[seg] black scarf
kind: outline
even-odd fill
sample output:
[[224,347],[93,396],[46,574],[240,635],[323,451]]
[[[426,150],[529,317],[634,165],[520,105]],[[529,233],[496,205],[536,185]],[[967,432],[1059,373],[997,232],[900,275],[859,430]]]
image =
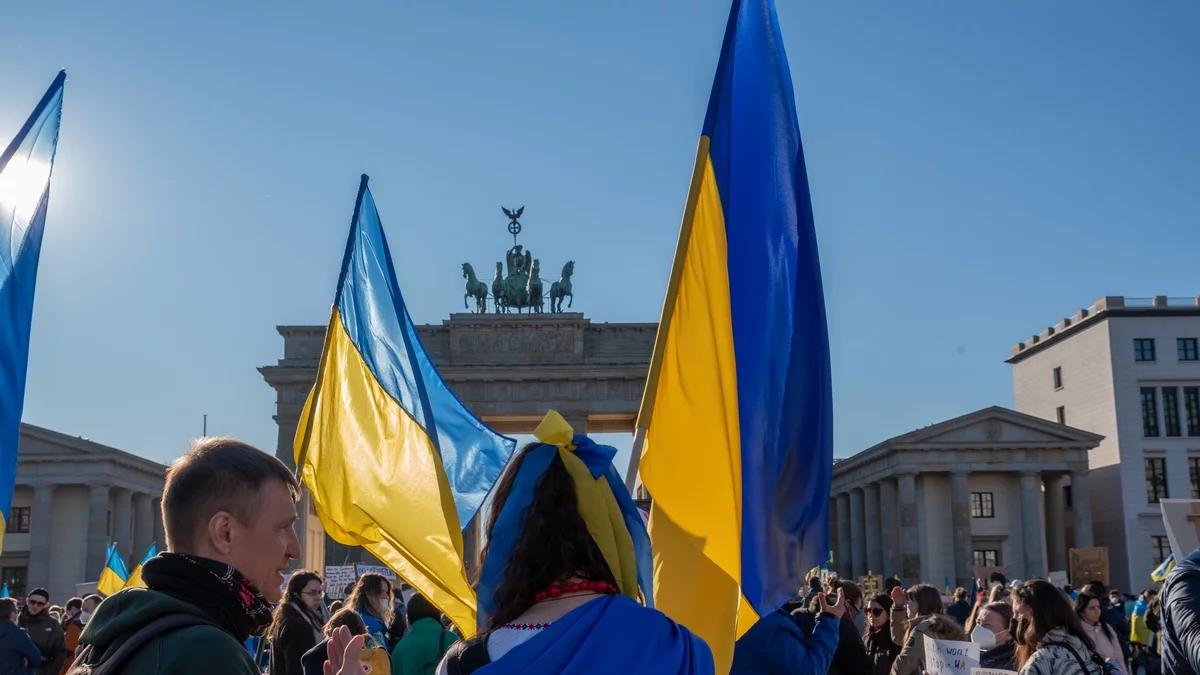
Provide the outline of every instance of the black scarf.
[[271,623],[271,607],[255,586],[233,567],[215,560],[175,553],[162,553],[143,564],[143,579],[151,590],[160,591],[197,607],[219,626],[244,643],[251,634],[258,634]]

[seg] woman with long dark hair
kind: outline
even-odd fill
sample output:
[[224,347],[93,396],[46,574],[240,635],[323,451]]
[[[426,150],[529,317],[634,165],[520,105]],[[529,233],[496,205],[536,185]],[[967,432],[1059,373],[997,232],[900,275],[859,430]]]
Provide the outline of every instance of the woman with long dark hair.
[[320,612],[323,590],[321,577],[313,571],[299,570],[292,574],[287,584],[285,597],[275,608],[272,623],[266,634],[271,643],[270,675],[302,675],[301,660],[304,654],[315,646],[322,638],[323,623]]
[[[893,599],[901,599],[905,614],[907,631],[900,642],[901,650],[892,666],[891,675],[919,675],[925,667],[925,636],[937,639],[965,641],[966,636],[961,627],[953,618],[945,614],[940,592],[934,587],[924,584],[918,584],[906,592],[898,588],[893,589]],[[894,639],[897,635],[897,608],[893,605],[891,631]]]
[[[439,666],[438,673],[464,675],[485,667],[488,674],[573,675],[586,673],[712,675],[712,654],[704,642],[648,606],[652,601],[649,540],[638,511],[611,462],[616,450],[574,434],[558,414],[551,412],[534,433],[541,442],[527,445],[511,460],[497,486],[487,530],[488,542],[476,587],[478,602],[478,634],[452,647]],[[331,641],[330,664],[333,673],[351,673],[358,640],[336,635]]]
[[1107,659],[1115,673],[1125,675],[1126,671],[1118,632],[1104,620],[1100,597],[1085,591],[1079,593],[1075,603],[1075,614],[1080,618],[1083,629],[1091,638],[1095,646],[1094,652],[1103,659]]
[[1017,643],[1017,660],[1020,675],[1103,675],[1106,669],[1103,660],[1094,653],[1094,643],[1085,630],[1070,601],[1063,592],[1045,580],[1026,581],[1014,589],[1011,596],[1016,621],[1014,639]]
[[869,600],[865,609],[867,626],[863,641],[871,667],[870,675],[888,675],[894,662],[900,651],[900,645],[896,644],[891,636],[889,616],[893,603],[889,595],[877,594]]
[[347,600],[345,606],[353,608],[358,614],[367,628],[367,633],[378,646],[386,649],[387,641],[387,630],[394,611],[392,587],[392,582],[382,575],[375,573],[365,573],[358,579]]

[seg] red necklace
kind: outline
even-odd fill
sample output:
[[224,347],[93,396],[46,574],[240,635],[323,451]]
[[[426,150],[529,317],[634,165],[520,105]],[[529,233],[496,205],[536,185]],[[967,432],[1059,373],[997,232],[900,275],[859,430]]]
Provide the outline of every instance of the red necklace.
[[552,584],[544,590],[536,593],[534,598],[535,602],[541,602],[545,600],[558,598],[567,594],[587,592],[599,594],[619,594],[620,590],[612,583],[605,581],[583,581],[563,584]]

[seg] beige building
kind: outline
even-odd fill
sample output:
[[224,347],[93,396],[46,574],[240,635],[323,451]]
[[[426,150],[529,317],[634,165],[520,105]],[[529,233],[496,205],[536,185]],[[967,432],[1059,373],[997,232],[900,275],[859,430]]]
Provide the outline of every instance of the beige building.
[[131,570],[153,542],[163,549],[160,503],[166,466],[98,443],[27,424],[21,424],[16,484],[0,556],[0,580],[7,584],[12,595],[19,596],[37,586],[49,589],[52,603],[62,603],[75,594],[77,584],[97,581],[109,543],[115,541]]
[[1170,552],[1157,501],[1163,498],[1200,498],[1200,297],[1177,299],[1161,296],[1139,299],[1109,295],[1014,346],[1008,361],[1013,366],[1014,398],[1017,410],[1046,419],[1059,421],[1103,435],[1104,439],[1091,455],[1090,499],[1093,510],[1097,545],[1109,547],[1111,581],[1125,590],[1137,590],[1149,584],[1149,572]]
[[1088,453],[1103,440],[1098,435],[1000,407],[990,407],[896,437],[834,463],[831,493],[831,534],[836,568],[841,576],[857,578],[868,573],[895,575],[907,582],[922,580],[935,584],[969,585],[977,567],[1001,567],[1012,578],[1044,577],[1051,571],[1067,569],[1067,547],[1092,545],[1093,527],[1086,497],[1073,501],[1064,487],[1067,480],[1083,486],[1088,482]]

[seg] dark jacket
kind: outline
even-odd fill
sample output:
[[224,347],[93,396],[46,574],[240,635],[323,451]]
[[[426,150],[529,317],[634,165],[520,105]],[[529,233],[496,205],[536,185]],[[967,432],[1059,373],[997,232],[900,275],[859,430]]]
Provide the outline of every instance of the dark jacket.
[[980,667],[989,668],[996,668],[1017,671],[1015,648],[1015,643],[1010,640],[1009,642],[992,648],[988,650],[981,650],[980,657]]
[[301,660],[304,654],[313,648],[323,637],[321,632],[320,619],[313,613],[296,605],[295,601],[289,600],[284,605],[279,627],[271,641],[270,666],[269,671],[270,675],[301,675],[302,669]]
[[961,625],[965,626],[972,609],[972,605],[965,600],[953,602],[946,610],[946,614],[952,617]]
[[862,637],[852,620],[843,616],[839,623],[839,637],[837,647],[828,671],[828,675],[857,675],[869,672],[871,668],[871,662],[868,657]]
[[1160,594],[1162,671],[1176,675],[1195,675],[1200,672],[1200,547],[1176,564],[1165,582]]
[[[122,675],[157,675],[162,672],[177,675],[260,675],[251,656],[236,636],[216,625],[205,624],[178,629],[150,640],[133,655],[122,670]],[[178,613],[192,614],[211,621],[211,617],[197,607],[164,592],[138,588],[122,590],[104,600],[85,627],[80,639],[80,647],[92,645],[94,649],[92,663],[101,660],[115,650],[134,631],[159,617]]]
[[65,639],[62,625],[44,609],[40,614],[34,615],[29,614],[24,608],[20,613],[18,625],[25,630],[42,653],[42,665],[30,670],[36,675],[58,675],[61,666],[67,655],[65,645]]
[[732,667],[729,675],[821,675],[827,672],[839,640],[838,619],[828,614],[822,614],[817,617],[810,636],[792,617],[781,611],[776,611],[762,618],[736,642]]
[[33,672],[27,666],[36,666],[41,664],[42,660],[41,652],[26,632],[8,620],[0,620],[0,673],[7,675],[27,675]]
[[323,675],[323,664],[328,658],[328,637],[324,639],[303,655],[301,660],[303,675]]
[[889,675],[892,664],[900,652],[900,646],[894,642],[890,633],[890,627],[886,625],[879,629],[869,629],[863,641],[870,666],[869,675]]

